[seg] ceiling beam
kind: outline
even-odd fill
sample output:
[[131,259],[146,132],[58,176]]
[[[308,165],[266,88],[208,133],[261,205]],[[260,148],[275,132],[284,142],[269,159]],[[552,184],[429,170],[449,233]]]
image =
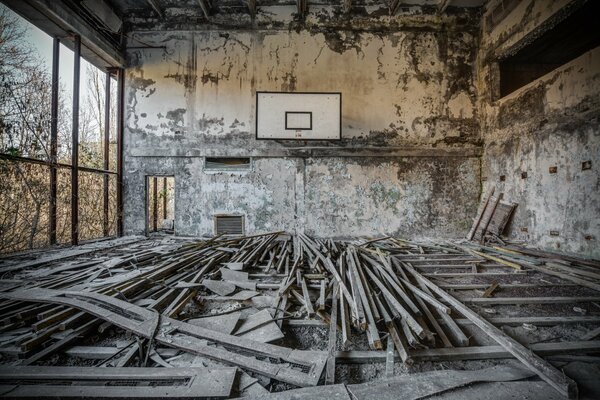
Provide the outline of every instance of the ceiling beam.
[[147,2],[161,19],[165,18],[164,17],[164,14],[158,2],[158,0],[146,0]]
[[209,20],[210,14],[211,5],[209,1],[207,0],[197,0],[197,1],[201,8],[203,12],[206,19]]
[[[81,36],[81,53],[84,58],[99,68],[105,68],[106,66],[121,67],[125,65],[125,59],[121,48],[117,47],[99,34],[98,30],[60,1],[42,0],[2,0],[3,3],[45,32],[51,36],[61,37],[70,36],[74,33]],[[73,49],[73,40],[60,40],[68,48]]]

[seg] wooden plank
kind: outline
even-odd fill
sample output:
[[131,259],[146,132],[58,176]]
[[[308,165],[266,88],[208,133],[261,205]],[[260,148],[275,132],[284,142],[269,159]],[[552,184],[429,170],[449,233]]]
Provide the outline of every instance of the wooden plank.
[[[516,326],[524,324],[530,324],[538,326],[551,326],[569,324],[600,324],[600,316],[544,316],[540,317],[532,316],[527,316],[525,317],[501,317],[489,318],[486,320],[495,325],[507,325]],[[455,322],[460,325],[471,325],[474,323],[467,319],[455,319]],[[440,323],[444,323],[442,320]]]
[[385,376],[388,378],[392,377],[394,374],[394,343],[392,338],[389,334],[387,338],[386,362]]
[[486,233],[490,222],[495,212],[498,203],[502,200],[503,195],[501,192],[497,197],[491,196],[486,208],[483,213],[480,223],[475,233],[474,238],[479,240],[483,242]]
[[[571,283],[547,283],[541,282],[539,283],[526,283],[522,284],[518,283],[502,283],[501,287],[505,289],[526,288],[551,287],[573,287],[578,285]],[[458,290],[484,290],[488,288],[490,284],[484,283],[481,284],[477,283],[473,284],[453,283],[439,283],[437,284],[441,289]]]
[[487,272],[471,273],[473,272],[465,273],[426,273],[421,275],[426,277],[439,278],[450,278],[473,277],[502,277],[517,276],[526,274],[526,271],[522,271],[520,272]]
[[325,300],[326,282],[323,278],[320,282],[319,294],[318,307],[317,307],[319,311],[324,311],[325,309]]
[[467,236],[467,240],[472,240],[475,233],[480,223],[483,214],[488,205],[489,202],[496,188],[492,186],[486,195],[485,199],[482,203],[483,206],[480,206],[477,212],[477,214],[472,226]]
[[[495,325],[504,325],[517,326],[525,323],[540,326],[549,326],[575,324],[600,324],[600,316],[527,316],[525,317],[503,317],[487,318],[487,320]],[[297,320],[291,319],[284,322],[291,326],[315,326],[324,327],[329,326],[320,320]],[[452,320],[457,324],[463,326],[473,325],[473,322],[465,318],[457,318]],[[445,324],[445,320],[439,319],[436,321],[440,324]]]
[[[71,306],[111,322],[115,325],[141,336],[170,347],[176,347],[186,351],[216,359],[229,364],[236,365],[278,380],[299,386],[309,386],[317,384],[326,361],[326,354],[318,351],[299,351],[221,333],[203,328],[162,316],[157,313],[111,297],[87,292],[73,292],[42,289],[30,289],[17,292],[0,293],[0,298],[43,302]],[[290,364],[275,364],[239,354],[235,350],[246,352],[259,356],[278,358]],[[308,370],[307,373],[291,367],[293,363],[305,366]],[[206,342],[224,345],[228,350],[210,345]]]
[[367,269],[364,269],[370,277],[373,282],[377,285],[383,294],[387,301],[393,309],[393,313],[405,320],[412,330],[416,333],[419,338],[424,338],[428,335],[426,331],[414,318],[395,298],[373,273]]
[[483,298],[490,298],[495,291],[499,288],[499,282],[495,281],[485,290],[485,291],[482,295]]
[[409,355],[407,350],[407,346],[405,340],[398,333],[398,331],[394,322],[383,303],[376,295],[375,297],[375,301],[378,306],[383,317],[390,336],[394,343],[396,351],[397,351],[403,363],[410,365],[413,363],[413,359]]
[[325,372],[325,384],[330,385],[335,383],[335,353],[337,350],[337,317],[338,307],[337,309],[339,285],[335,284],[333,289],[332,296],[331,314],[329,328],[328,357]]
[[[410,356],[415,359],[422,362],[427,361],[437,362],[444,361],[476,360],[497,359],[509,359],[514,357],[511,352],[499,345],[494,345],[490,346],[477,346],[446,348],[412,350]],[[567,355],[578,354],[596,353],[600,351],[600,341],[577,341],[571,342],[537,343],[529,345],[529,351],[534,352],[542,356],[549,356],[565,354]],[[386,352],[382,351],[338,351],[336,354],[336,362],[339,364],[344,364],[385,362],[387,358]]]
[[311,299],[310,300],[310,295],[307,286],[306,281],[303,276],[300,281],[302,289],[304,299],[308,317],[312,317],[315,314]]
[[93,320],[76,329],[75,331],[64,338],[54,343],[31,356],[26,359],[22,360],[19,364],[24,366],[32,364],[65,347],[81,337],[81,336],[86,334],[93,330],[101,321],[98,319],[93,319]]
[[349,267],[356,285],[365,314],[366,317],[367,327],[369,334],[368,338],[371,346],[376,349],[382,349],[383,347],[376,325],[374,317],[374,314],[365,289],[365,283],[362,278],[360,272],[362,270],[357,263],[356,253],[350,250],[349,255]]
[[[16,385],[0,385],[2,393],[6,393],[10,386],[10,398],[34,398],[38,397],[71,398],[215,398],[225,399],[230,396],[236,374],[236,368],[112,368],[40,366],[19,367],[15,366],[0,366],[0,375],[7,381],[20,383]],[[137,386],[131,384],[132,381],[141,383]],[[152,381],[161,383],[153,386]],[[109,381],[110,385],[101,384]],[[48,383],[38,383],[43,380]],[[164,384],[170,381],[171,385]]]
[[438,287],[430,281],[422,276],[408,264],[403,264],[407,266],[416,279],[420,280],[434,292],[448,302],[458,311],[486,333],[491,338],[497,342],[515,357],[563,395],[569,398],[576,398],[578,393],[576,383],[567,377],[550,364],[507,335],[492,324],[481,317],[452,296]]
[[595,338],[600,335],[600,327],[597,328],[592,330],[588,332],[581,337],[581,340],[591,340]]
[[513,304],[517,305],[522,304],[570,304],[592,302],[596,302],[600,301],[600,296],[572,297],[560,297],[510,297],[502,298],[504,297],[488,298],[473,298],[459,299],[463,302],[473,304],[482,304],[486,305],[491,304]]
[[[439,310],[435,309],[435,311],[445,324],[448,329],[449,327],[449,332],[452,337],[457,345],[461,347],[468,346],[469,344],[469,339],[462,331],[458,326],[452,317],[445,313],[440,312]],[[417,280],[417,284],[421,287],[421,289],[430,295],[432,294],[428,287],[419,280]]]

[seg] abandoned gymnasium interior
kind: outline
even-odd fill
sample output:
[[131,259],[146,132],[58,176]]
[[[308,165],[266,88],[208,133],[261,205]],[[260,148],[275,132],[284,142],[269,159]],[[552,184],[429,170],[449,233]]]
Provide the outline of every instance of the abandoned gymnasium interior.
[[600,385],[600,0],[0,0],[0,398],[363,400],[599,399]]

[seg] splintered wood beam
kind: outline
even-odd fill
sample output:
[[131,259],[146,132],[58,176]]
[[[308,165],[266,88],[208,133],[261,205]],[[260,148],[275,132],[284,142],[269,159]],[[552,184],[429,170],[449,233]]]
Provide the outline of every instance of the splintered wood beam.
[[328,355],[325,373],[325,384],[330,385],[335,383],[335,353],[337,350],[337,317],[338,309],[337,305],[338,301],[338,291],[339,293],[338,285],[334,285],[332,296],[332,301],[329,334],[328,351]]
[[[113,368],[42,366],[0,366],[0,376],[10,382],[10,396],[16,398],[42,398],[46,397],[65,398],[167,398],[229,398],[236,378],[236,368],[133,368],[123,367]],[[64,382],[73,382],[65,386]],[[3,394],[9,393],[5,389]],[[41,380],[45,383],[36,383]],[[111,382],[110,386],[104,383]]]
[[447,8],[450,4],[452,0],[440,0],[438,4],[438,14],[440,14],[444,13]]
[[485,333],[530,369],[564,396],[570,399],[577,398],[578,391],[577,384],[549,363],[518,342],[507,335],[501,330],[480,316],[451,295],[438,287],[420,274],[407,263],[404,264],[417,280],[421,282],[446,301],[460,313],[470,320]]
[[392,0],[389,4],[389,13],[392,17],[393,16],[397,13],[397,11],[400,5],[400,0]]
[[208,20],[210,16],[210,12],[211,6],[210,2],[207,0],[197,0],[198,3],[201,8],[206,19]]
[[[260,342],[207,329],[170,318],[152,311],[112,297],[90,292],[74,292],[36,288],[7,293],[1,291],[0,298],[5,299],[65,305],[73,307],[102,319],[112,322],[116,326],[129,331],[138,336],[168,347],[173,347],[194,354],[203,356],[243,368],[280,381],[303,387],[317,385],[326,363],[327,353],[317,351],[300,351]],[[272,364],[269,359],[280,359],[282,364]],[[43,334],[49,336],[55,331],[47,330]],[[301,372],[292,365],[298,365],[304,367]],[[43,338],[34,338],[39,343]]]
[[164,14],[157,0],[146,0],[147,2],[158,15],[161,19],[164,18]]

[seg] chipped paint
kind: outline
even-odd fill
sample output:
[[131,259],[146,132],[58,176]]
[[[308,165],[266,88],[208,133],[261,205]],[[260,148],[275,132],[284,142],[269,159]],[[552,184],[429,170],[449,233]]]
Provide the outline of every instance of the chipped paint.
[[[480,53],[479,94],[479,114],[484,143],[483,172],[487,186],[495,185],[507,201],[519,203],[515,217],[509,228],[510,237],[545,249],[582,254],[599,258],[600,250],[597,241],[600,236],[600,175],[597,168],[600,162],[600,47],[590,51],[503,98],[494,100],[498,92],[499,73],[493,62],[489,62],[490,55],[518,47],[535,31],[547,26],[549,22],[576,2],[562,0],[540,1],[528,0],[520,3],[511,14],[488,34],[483,30]],[[592,169],[582,170],[582,163],[588,160],[592,162]],[[549,173],[549,167],[556,167],[556,173]],[[504,182],[499,179],[500,175],[506,176]],[[522,178],[522,172],[527,172],[526,178]]]
[[[158,46],[154,49],[133,49],[128,52],[126,140],[125,144],[126,186],[126,205],[125,227],[130,233],[143,231],[144,175],[173,174],[176,182],[176,233],[188,235],[212,235],[214,213],[241,213],[246,215],[247,232],[274,230],[306,231],[317,236],[352,236],[390,233],[415,236],[438,235],[453,236],[467,231],[476,206],[479,190],[479,158],[471,156],[481,145],[473,68],[477,53],[477,21],[472,11],[437,17],[412,7],[392,17],[379,6],[368,6],[351,20],[329,7],[314,6],[303,21],[294,16],[294,6],[262,6],[255,21],[226,19],[220,14],[211,19],[218,28],[190,27],[184,20],[190,16],[170,15],[171,25],[163,29],[138,18],[131,21],[133,40]],[[254,140],[254,91],[340,91],[343,95],[342,141],[315,144],[331,150],[313,158],[310,147],[300,142]],[[251,171],[243,172],[204,173],[203,156],[207,154],[226,156],[253,156]],[[419,157],[380,157],[377,151],[419,150]],[[444,149],[458,150],[454,157],[446,157]],[[353,156],[338,157],[342,151],[351,151]],[[360,155],[367,149],[372,156]]]

